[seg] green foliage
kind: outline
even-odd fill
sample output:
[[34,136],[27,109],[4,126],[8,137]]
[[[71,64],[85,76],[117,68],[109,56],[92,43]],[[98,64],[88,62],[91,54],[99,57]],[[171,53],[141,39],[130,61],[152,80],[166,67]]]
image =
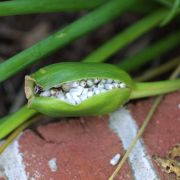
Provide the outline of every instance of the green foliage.
[[174,3],[172,8],[166,18],[162,21],[161,26],[167,25],[175,16],[179,9],[180,5],[180,0],[174,0]]
[[120,50],[124,47],[129,44],[136,39],[159,24],[164,17],[166,16],[167,12],[166,10],[159,10],[155,12],[154,12],[148,16],[140,20],[127,28],[111,39],[96,50],[87,56],[83,61],[86,62],[102,62],[106,60],[107,58],[111,56],[115,53]]
[[[96,62],[92,64],[97,70],[97,74],[101,73],[103,68],[96,63],[105,61],[116,53],[132,43],[132,42],[159,25],[166,25],[176,18],[173,17],[180,15],[180,0],[158,0],[154,1],[136,0],[126,1],[128,0],[39,0],[15,0],[0,2],[0,16],[19,15],[25,14],[59,12],[69,12],[83,10],[93,10],[93,11],[84,16],[31,47],[8,59],[0,64],[0,82],[3,82],[20,71],[49,55],[70,43],[83,36],[106,24],[124,13],[133,12],[140,13],[142,17],[137,21],[131,25],[130,25],[94,51],[90,53],[87,57],[82,60],[84,65],[81,65],[80,71],[86,70],[83,74],[87,73],[89,70],[81,66],[91,66],[84,62]],[[138,83],[134,82],[132,88],[132,92],[127,91],[121,92],[115,90],[93,98],[88,100],[79,107],[72,107],[57,100],[52,101],[48,99],[39,97],[29,98],[29,103],[32,109],[27,107],[26,105],[15,113],[5,117],[0,120],[0,139],[3,138],[21,124],[40,112],[49,115],[62,116],[98,114],[110,112],[110,111],[114,110],[128,100],[170,92],[180,88],[180,80],[169,80],[171,81],[166,81],[147,83]],[[173,33],[149,46],[145,49],[139,52],[132,57],[128,57],[118,64],[127,71],[132,71],[140,67],[150,61],[168,52],[179,44],[180,38],[180,32],[178,30],[173,32]],[[43,85],[46,83],[50,84],[57,80],[59,76],[53,76],[53,79],[47,81],[43,81]],[[114,71],[110,68],[107,74],[108,78]],[[114,99],[114,104],[109,103],[109,98]],[[71,72],[68,67],[63,70]],[[97,107],[92,103],[97,102]],[[52,113],[53,108],[57,113]],[[162,6],[166,6],[166,8],[162,10]],[[101,109],[102,110],[97,112],[97,109]],[[41,75],[42,80],[45,77]],[[72,79],[76,77],[72,75]],[[66,111],[70,109],[72,112]],[[104,104],[109,104],[105,107]],[[31,76],[37,81],[35,77]]]
[[166,37],[165,37],[154,44],[144,49],[130,57],[123,59],[121,61],[118,65],[123,69],[129,72],[130,71],[136,70],[144,65],[155,58],[167,52],[175,47],[179,45],[180,41],[180,31],[176,31],[174,32]]
[[25,14],[43,13],[54,12],[69,12],[83,10],[89,10],[93,9],[98,6],[105,2],[105,0],[60,0],[26,0],[12,0],[14,1],[9,1],[1,2],[0,5],[0,16],[18,15]]
[[[131,79],[127,73],[116,66],[108,64],[96,63],[80,63],[76,62],[74,63],[67,62],[65,63],[59,63],[51,65],[41,69],[32,75],[26,77],[25,90],[26,88],[26,96],[28,97],[29,107],[35,109],[39,112],[49,115],[49,116],[62,117],[93,115],[97,115],[106,114],[111,112],[115,110],[126,102],[127,102],[131,92],[133,88],[133,83]],[[86,79],[97,79],[108,79],[117,80],[125,84],[125,88],[119,88],[113,89],[103,93],[97,94],[83,101],[79,104],[75,105],[70,104],[59,99],[50,97],[41,97],[34,94],[34,89],[35,85],[40,86],[43,90],[47,90],[51,88],[58,87],[64,83],[76,81],[80,81]],[[109,99],[112,99],[113,103],[109,103]]]
[[135,0],[132,0],[127,3],[127,1],[125,0],[112,0],[107,3],[90,13],[69,25],[58,31],[54,34],[45,39],[31,47],[14,56],[4,62],[0,64],[0,82],[4,81],[5,80],[26,67],[40,60],[44,57],[63,47],[71,42],[93,30],[112,20],[127,9],[134,4]]

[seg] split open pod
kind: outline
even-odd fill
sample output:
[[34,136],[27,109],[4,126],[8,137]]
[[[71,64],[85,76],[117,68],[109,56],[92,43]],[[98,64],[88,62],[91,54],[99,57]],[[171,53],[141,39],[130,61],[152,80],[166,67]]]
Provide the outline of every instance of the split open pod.
[[118,67],[110,64],[100,63],[92,63],[64,62],[66,63],[61,63],[50,65],[46,67],[39,70],[33,74],[25,77],[25,90],[26,96],[28,100],[28,107],[36,110],[41,113],[45,114],[49,116],[58,117],[63,117],[91,115],[97,115],[109,113],[114,111],[128,101],[132,91],[134,84],[132,80],[129,75]]
[[5,117],[0,120],[0,139],[2,139],[21,124],[39,113],[54,117],[70,117],[108,114],[123,106],[128,100],[147,97],[171,92],[180,89],[180,79],[166,80],[155,82],[134,82],[129,75],[118,67],[110,64],[94,63],[67,62],[65,63],[61,63],[50,65],[39,70],[33,74],[25,77],[25,92],[28,100],[28,104],[24,106],[14,113]]

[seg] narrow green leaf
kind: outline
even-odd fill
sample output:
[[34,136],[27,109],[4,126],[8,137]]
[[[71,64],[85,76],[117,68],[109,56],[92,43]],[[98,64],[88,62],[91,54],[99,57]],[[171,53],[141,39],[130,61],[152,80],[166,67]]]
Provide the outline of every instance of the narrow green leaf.
[[12,1],[8,1],[0,2],[0,16],[18,15],[27,14],[41,13],[58,12],[66,12],[84,10],[90,10],[102,4],[105,0],[60,0],[17,0],[19,1],[16,0]]
[[129,72],[135,70],[136,70],[144,65],[155,58],[158,57],[164,53],[168,52],[170,50],[179,45],[180,41],[180,30],[177,31],[172,33],[166,37],[160,40],[154,44],[146,48],[130,57],[128,57],[122,60],[118,65],[123,69]]
[[163,26],[167,25],[175,16],[178,11],[179,6],[180,4],[180,0],[174,0],[174,2],[173,6],[171,10],[167,16],[162,22],[160,25]]
[[0,64],[0,82],[4,81],[5,80],[16,73],[33,63],[38,61],[44,57],[63,47],[71,42],[76,39],[101,26],[109,21],[110,21],[126,10],[131,6],[134,4],[135,0],[128,1],[124,0],[112,0],[107,3],[92,12],[76,21],[73,23],[60,30],[46,39],[25,50],[11,58]]
[[142,19],[132,25],[123,31],[121,32],[110,40],[105,43],[100,47],[87,56],[83,61],[86,62],[102,62],[106,60],[115,53],[120,50],[131,42],[139,37],[143,34],[159,24],[162,19],[167,15],[167,11],[165,10],[159,10]]

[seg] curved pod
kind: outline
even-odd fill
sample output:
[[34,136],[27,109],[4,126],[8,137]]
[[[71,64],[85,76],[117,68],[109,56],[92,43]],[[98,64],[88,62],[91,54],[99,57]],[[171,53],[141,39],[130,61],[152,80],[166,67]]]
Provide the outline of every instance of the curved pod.
[[[113,65],[101,63],[72,63],[60,63],[51,65],[41,69],[35,73],[30,76],[26,76],[25,81],[25,88],[26,96],[28,99],[28,106],[44,114],[51,116],[57,117],[62,116],[64,117],[88,115],[94,115],[105,114],[114,111],[128,101],[133,87],[133,82],[129,75],[125,72],[119,68]],[[73,82],[80,83],[85,81],[86,84],[88,80],[94,81],[98,79],[99,82],[94,84],[90,87],[84,87],[84,89],[91,89],[102,86],[108,86],[108,82],[114,85],[120,83],[125,85],[121,88],[112,88],[99,93],[94,93],[92,96],[85,99],[79,103],[72,104],[57,98],[55,96],[47,97],[41,96],[41,94],[37,94],[33,91],[36,86],[41,87],[41,91],[45,92],[49,92],[52,90],[58,90],[58,94],[62,92],[67,95],[68,92],[63,92],[62,88],[64,84],[69,84]],[[72,90],[70,88],[70,93]]]

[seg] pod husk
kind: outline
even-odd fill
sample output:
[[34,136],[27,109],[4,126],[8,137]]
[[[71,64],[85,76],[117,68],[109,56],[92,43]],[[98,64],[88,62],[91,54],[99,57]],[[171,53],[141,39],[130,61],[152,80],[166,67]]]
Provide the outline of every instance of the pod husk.
[[[28,100],[28,106],[37,110],[37,111],[50,116],[57,117],[69,117],[73,116],[96,115],[105,114],[114,111],[128,101],[133,87],[133,82],[129,75],[124,71],[117,67],[113,65],[102,63],[57,63],[59,64],[54,64],[41,69],[35,73],[30,76],[26,76],[25,81],[25,90],[26,96]],[[55,98],[49,97],[41,97],[34,95],[33,90],[36,85],[40,86],[43,90],[47,90],[53,87],[57,87],[61,84],[74,81],[85,79],[92,79],[90,78],[109,79],[118,80],[125,83],[128,86],[125,88],[113,89],[106,92],[95,95],[82,102],[81,104],[75,105],[69,104],[65,102]]]

